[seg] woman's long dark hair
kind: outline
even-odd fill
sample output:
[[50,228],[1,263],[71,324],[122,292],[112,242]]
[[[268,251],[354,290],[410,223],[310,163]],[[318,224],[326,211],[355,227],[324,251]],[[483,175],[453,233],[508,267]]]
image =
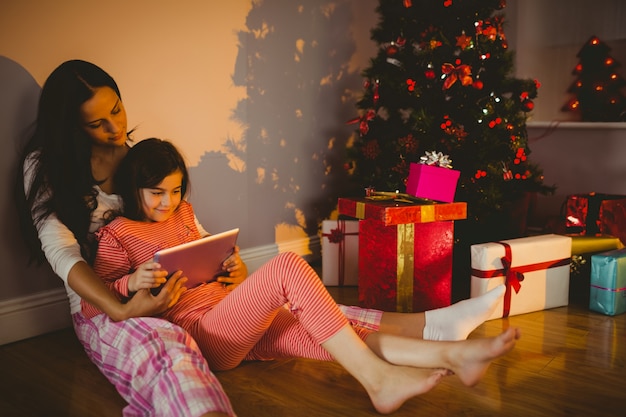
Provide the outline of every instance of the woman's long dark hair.
[[123,215],[131,220],[145,220],[145,215],[142,208],[142,202],[140,188],[153,188],[157,186],[168,176],[177,171],[182,173],[182,185],[181,194],[184,198],[189,190],[189,174],[183,157],[171,142],[155,138],[149,138],[137,142],[129,151],[118,167],[114,178],[116,190],[122,198],[124,205]]
[[[52,72],[44,84],[39,101],[35,131],[23,150],[16,182],[15,193],[23,234],[33,259],[43,262],[44,258],[36,227],[53,214],[72,231],[80,245],[82,254],[87,261],[91,261],[93,253],[89,236],[91,215],[97,206],[97,194],[93,186],[99,183],[93,177],[91,167],[91,155],[92,139],[81,129],[80,108],[83,103],[93,97],[96,87],[111,87],[121,97],[117,84],[109,74],[94,64],[80,60],[71,60],[63,63]],[[23,176],[25,164],[31,172],[32,180],[29,190],[25,190]]]

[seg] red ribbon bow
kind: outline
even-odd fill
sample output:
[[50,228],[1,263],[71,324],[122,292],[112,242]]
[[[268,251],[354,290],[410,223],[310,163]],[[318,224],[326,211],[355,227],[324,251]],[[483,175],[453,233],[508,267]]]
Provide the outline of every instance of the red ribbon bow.
[[359,117],[354,118],[345,123],[348,124],[352,124],[359,123],[359,129],[361,136],[367,134],[369,130],[369,126],[368,122],[374,119],[376,115],[376,113],[374,110],[370,109],[363,115]]
[[447,75],[443,85],[443,89],[448,89],[459,79],[463,86],[471,85],[473,82],[471,75],[471,67],[465,64],[454,67],[454,65],[445,62],[442,66],[442,73]]
[[330,243],[335,243],[339,244],[338,253],[338,286],[344,286],[345,264],[345,236],[350,235],[358,235],[358,233],[346,233],[345,230],[346,226],[344,220],[337,220],[337,228],[331,229],[330,233],[323,233],[322,236],[328,238]]
[[512,287],[516,294],[521,290],[521,283],[524,279],[523,273],[511,267],[512,261],[512,251],[509,244],[502,242],[496,242],[503,245],[505,249],[505,256],[501,258],[504,272],[506,289],[504,297],[503,317],[508,317],[510,312],[511,296],[511,289]]

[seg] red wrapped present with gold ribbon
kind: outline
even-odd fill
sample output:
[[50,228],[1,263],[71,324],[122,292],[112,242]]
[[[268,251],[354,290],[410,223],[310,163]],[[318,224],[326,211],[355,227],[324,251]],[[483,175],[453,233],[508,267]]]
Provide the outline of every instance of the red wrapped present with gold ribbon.
[[504,317],[568,305],[569,299],[569,283],[572,240],[567,236],[550,234],[471,245],[471,297],[476,297],[485,293],[503,283],[507,286],[503,300],[489,319]]
[[620,195],[591,192],[582,194],[574,194],[567,196],[565,204],[565,223],[567,234],[592,235],[600,233],[611,234],[613,233],[601,232],[600,228],[602,223],[601,207],[603,202],[613,200],[626,199],[626,196]]
[[338,204],[339,214],[359,218],[359,243],[358,280],[359,302],[363,307],[380,309],[384,311],[417,312],[447,306],[451,304],[452,261],[454,238],[454,220],[466,219],[466,203],[442,203],[406,198],[410,196],[391,193],[377,193],[369,198],[340,198]]
[[602,201],[600,206],[599,223],[600,233],[617,237],[621,241],[622,245],[626,245],[626,198],[622,198]]
[[355,220],[324,220],[322,223],[322,278],[324,285],[331,286],[356,286],[358,282],[358,240],[359,222]]
[[360,219],[380,220],[385,226],[413,223],[427,223],[440,221],[465,219],[467,215],[467,202],[439,203],[429,200],[414,198],[406,194],[379,192],[375,192],[373,196],[361,198],[339,198],[338,203],[339,213]]

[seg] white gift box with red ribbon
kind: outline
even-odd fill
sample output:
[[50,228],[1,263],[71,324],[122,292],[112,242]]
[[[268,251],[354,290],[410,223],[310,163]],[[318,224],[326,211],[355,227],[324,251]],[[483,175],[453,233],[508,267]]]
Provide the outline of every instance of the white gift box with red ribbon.
[[569,284],[571,253],[571,237],[547,233],[543,235],[471,245],[471,297],[476,297],[487,292],[501,284],[506,284],[505,296],[489,319],[499,318],[568,305],[569,299]]
[[358,286],[358,243],[359,221],[355,220],[324,220],[322,223],[322,279],[325,286]]

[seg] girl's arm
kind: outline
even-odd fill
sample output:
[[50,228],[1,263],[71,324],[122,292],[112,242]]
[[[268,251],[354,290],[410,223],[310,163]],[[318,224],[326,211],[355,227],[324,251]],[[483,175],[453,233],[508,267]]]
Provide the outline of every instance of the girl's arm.
[[96,233],[98,240],[98,247],[93,268],[95,272],[113,292],[118,294],[123,298],[131,297],[135,293],[141,289],[150,289],[158,287],[166,282],[167,271],[161,269],[159,264],[150,260],[135,267],[136,263],[132,262],[129,252],[117,236],[115,227],[105,226]]
[[52,214],[39,226],[39,236],[42,243],[42,248],[53,270],[83,299],[105,313],[115,321],[141,316],[152,316],[162,312],[175,303],[184,289],[182,285],[184,280],[180,281],[181,273],[171,278],[157,297],[153,296],[147,291],[139,291],[128,303],[124,304],[109,290],[102,280],[81,256],[79,246],[71,231]]
[[[239,247],[236,245],[234,252],[223,264],[223,269],[229,272],[229,275],[225,277],[219,277],[217,281],[225,284],[229,284],[229,289],[234,289],[246,279],[248,275],[247,265],[242,260],[239,255]],[[210,235],[203,227],[197,218],[194,213],[194,218],[195,224],[201,236],[204,237]]]
[[229,284],[229,289],[232,290],[240,284],[247,278],[248,274],[247,266],[239,256],[239,247],[235,246],[234,252],[223,264],[223,269],[229,272],[229,275],[224,277],[218,277],[217,281],[225,284]]

